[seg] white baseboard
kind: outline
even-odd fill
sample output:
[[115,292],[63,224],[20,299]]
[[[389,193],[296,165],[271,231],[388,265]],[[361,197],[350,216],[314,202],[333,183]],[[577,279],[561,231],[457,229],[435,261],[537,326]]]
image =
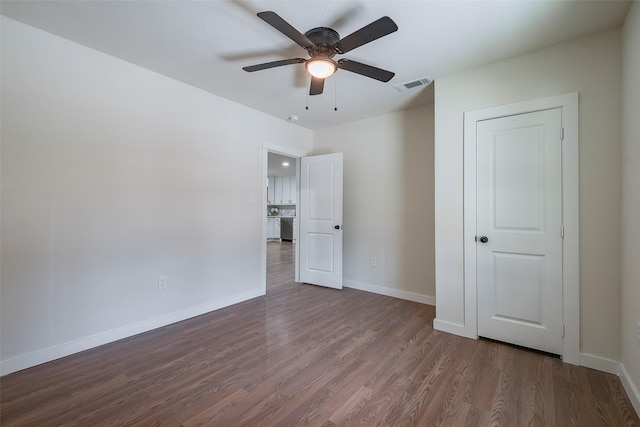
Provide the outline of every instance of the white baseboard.
[[631,402],[638,416],[640,416],[640,393],[637,386],[634,383],[624,365],[625,364],[620,363],[619,368],[619,376],[629,399]]
[[440,320],[436,318],[433,322],[433,328],[440,331],[456,335],[465,337],[467,336],[465,326],[461,324],[454,323],[446,321]]
[[112,342],[161,327],[197,316],[235,304],[263,295],[262,291],[258,289],[245,292],[225,298],[220,299],[201,305],[170,313],[164,315],[86,337],[44,349],[14,357],[0,362],[0,375],[4,375],[51,361]]
[[614,360],[606,358],[585,353],[579,353],[579,365],[582,366],[601,371],[613,374],[618,375],[620,362]]
[[383,295],[397,298],[420,303],[435,306],[435,297],[390,288],[344,279],[343,282],[343,286],[346,287]]

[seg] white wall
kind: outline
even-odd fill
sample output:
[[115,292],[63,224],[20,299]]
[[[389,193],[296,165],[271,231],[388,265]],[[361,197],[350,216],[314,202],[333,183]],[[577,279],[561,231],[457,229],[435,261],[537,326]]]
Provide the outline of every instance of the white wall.
[[[4,373],[258,295],[261,289],[262,153],[262,140],[307,152],[312,148],[312,132],[141,68],[3,17],[2,23],[2,177],[1,360]],[[169,288],[158,292],[159,275],[167,275]]]
[[640,331],[636,325],[640,322],[640,130],[638,123],[640,116],[640,85],[638,81],[640,74],[640,3],[635,1],[628,13],[623,30],[622,95],[623,102],[622,183],[622,303],[621,322],[621,362],[628,374],[628,378],[635,386],[635,397],[636,411],[640,414],[640,395],[638,391],[640,383]]
[[[435,295],[434,272],[433,167],[433,105],[420,107],[317,131],[314,137],[314,154],[344,152],[344,285],[433,304]],[[377,267],[370,267],[370,257],[376,257]]]
[[463,112],[573,92],[580,94],[580,289],[581,351],[599,358],[619,360],[620,336],[620,234],[619,221],[621,213],[620,183],[621,149],[620,115],[621,88],[620,83],[621,64],[620,31],[614,30],[573,41],[462,73],[437,79],[435,89],[435,199],[437,320],[464,326],[463,239]]

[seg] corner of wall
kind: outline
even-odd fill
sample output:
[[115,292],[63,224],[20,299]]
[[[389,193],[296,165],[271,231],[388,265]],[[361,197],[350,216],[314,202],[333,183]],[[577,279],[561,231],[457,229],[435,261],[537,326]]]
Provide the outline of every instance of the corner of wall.
[[640,392],[630,376],[624,364],[621,363],[619,369],[619,376],[626,392],[637,414],[640,416]]

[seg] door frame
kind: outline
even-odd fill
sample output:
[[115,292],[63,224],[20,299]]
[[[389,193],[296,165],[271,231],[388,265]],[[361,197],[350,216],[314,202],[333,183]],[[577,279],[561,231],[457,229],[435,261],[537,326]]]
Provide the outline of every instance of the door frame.
[[477,213],[476,198],[476,160],[477,122],[480,121],[556,108],[561,108],[564,137],[562,143],[562,220],[564,228],[562,272],[563,300],[562,304],[564,332],[562,351],[563,362],[579,365],[580,306],[579,301],[579,160],[578,93],[566,94],[472,111],[464,112],[464,180],[463,184],[464,202],[464,310],[465,314],[464,331],[466,337],[478,339],[477,299],[476,220]]
[[[262,220],[261,224],[261,279],[260,288],[262,296],[266,294],[267,254],[267,218],[266,214],[267,204],[268,159],[268,153],[270,152],[291,157],[296,159],[296,189],[297,195],[296,200],[299,200],[300,189],[299,186],[300,164],[300,158],[309,154],[304,151],[298,150],[283,146],[278,145],[263,141],[262,144],[262,177],[261,182],[262,192],[261,215]],[[299,245],[295,245],[295,257],[294,280],[299,283]],[[297,207],[296,217],[300,214]]]

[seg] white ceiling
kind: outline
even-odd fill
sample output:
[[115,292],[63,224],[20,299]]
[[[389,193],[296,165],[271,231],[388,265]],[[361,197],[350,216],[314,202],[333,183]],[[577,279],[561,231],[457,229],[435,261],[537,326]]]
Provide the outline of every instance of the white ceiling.
[[[298,125],[312,129],[322,128],[432,102],[433,89],[417,88],[401,93],[392,86],[428,76],[433,79],[621,25],[630,6],[630,2],[569,0],[453,1],[370,1],[300,0],[246,1],[242,0],[190,1],[49,1],[2,1],[0,11],[4,15],[187,83],[286,120],[291,115],[299,116]],[[395,72],[396,76],[387,84],[342,70],[326,81],[324,94],[307,98],[309,80],[301,64],[248,73],[242,70],[243,66],[287,58],[306,57],[305,51],[258,17],[255,13],[267,10],[275,11],[302,33],[314,27],[328,26],[338,31],[342,37],[383,16],[388,15],[398,24],[398,31],[347,53],[344,57]]]
[[[296,175],[296,159],[275,153],[268,152],[268,176],[287,176]],[[289,164],[287,167],[282,164],[285,162]]]

